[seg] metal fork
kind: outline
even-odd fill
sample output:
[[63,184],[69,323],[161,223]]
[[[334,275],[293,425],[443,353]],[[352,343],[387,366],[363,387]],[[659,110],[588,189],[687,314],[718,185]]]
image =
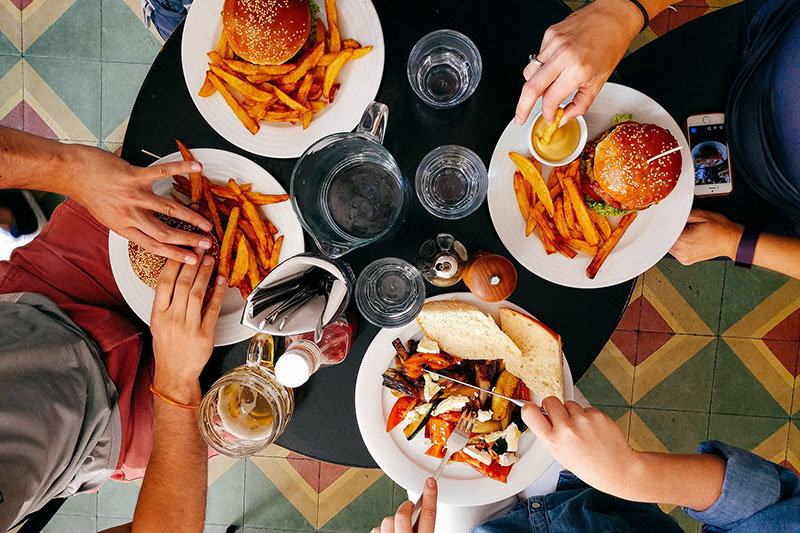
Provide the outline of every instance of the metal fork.
[[[475,415],[470,409],[466,409],[462,414],[454,430],[449,437],[446,443],[446,453],[432,477],[436,481],[453,454],[462,450],[466,446],[475,421]],[[411,518],[411,523],[412,529],[416,524],[421,511],[422,493],[414,505]]]

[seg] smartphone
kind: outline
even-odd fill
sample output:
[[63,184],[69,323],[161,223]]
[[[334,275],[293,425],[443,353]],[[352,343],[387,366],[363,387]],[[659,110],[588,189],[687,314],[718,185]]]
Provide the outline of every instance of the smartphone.
[[724,113],[713,113],[709,114],[699,114],[688,117],[686,123],[688,140],[693,161],[695,177],[695,196],[727,195],[732,193],[733,188],[730,161],[730,153],[727,141],[725,118]]

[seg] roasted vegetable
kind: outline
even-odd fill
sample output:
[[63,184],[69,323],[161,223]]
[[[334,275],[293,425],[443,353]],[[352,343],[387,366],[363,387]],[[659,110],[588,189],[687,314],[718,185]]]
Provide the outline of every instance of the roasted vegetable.
[[440,418],[430,417],[427,422],[427,431],[428,437],[433,444],[437,444],[445,446],[450,435],[454,429],[454,424],[441,419]]
[[386,431],[389,432],[402,422],[405,418],[408,412],[415,408],[419,401],[417,398],[410,396],[403,396],[396,401],[389,415],[387,422]]
[[502,430],[501,421],[497,420],[488,420],[483,422],[477,421],[474,424],[472,431],[472,433],[489,433]]
[[468,464],[477,471],[486,476],[506,484],[508,475],[511,469],[511,466],[501,466],[496,462],[494,461],[488,466],[460,451],[453,455],[451,460],[455,462],[463,462]]
[[398,338],[391,342],[396,351],[397,356],[400,358],[401,362],[405,362],[408,358],[409,354],[402,342],[399,338]]
[[388,369],[382,374],[383,382],[383,386],[407,396],[419,397],[414,386],[396,369]]
[[423,427],[425,427],[428,420],[433,409],[433,404],[429,404],[427,411],[416,421],[409,424],[404,430],[404,434],[408,440],[413,439]]
[[[494,392],[505,396],[512,397],[517,387],[518,378],[505,369],[499,376],[495,385]],[[491,402],[493,414],[493,419],[498,420],[505,419],[508,413],[510,402],[507,400],[498,396],[492,396]]]
[[403,373],[410,377],[415,379],[421,376],[424,372],[423,367],[427,367],[432,370],[440,370],[461,362],[458,358],[447,355],[423,353],[418,353],[411,356],[404,362],[403,369]]

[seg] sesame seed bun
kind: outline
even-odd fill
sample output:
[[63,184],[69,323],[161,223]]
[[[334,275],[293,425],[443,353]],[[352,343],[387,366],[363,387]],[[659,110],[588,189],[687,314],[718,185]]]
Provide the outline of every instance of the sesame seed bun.
[[[166,263],[166,258],[153,254],[134,242],[128,241],[128,248],[129,261],[134,272],[142,282],[154,289],[162,269]],[[203,232],[191,224],[159,213],[155,216],[171,227],[182,230],[204,235],[209,238],[212,244],[210,249],[205,252],[217,261],[219,256],[219,245],[216,238],[212,234]],[[212,286],[215,276],[213,272],[208,285]]]
[[223,11],[223,28],[228,38],[228,43],[236,54],[241,58],[256,64],[268,64],[275,65],[284,63],[297,54],[309,36],[311,25],[311,16],[308,0],[225,0]]
[[599,135],[587,145],[583,156],[582,173],[584,181],[584,192],[591,198],[602,201],[615,209],[628,210],[642,210],[664,199],[676,186],[681,172],[682,158],[679,150],[648,163],[648,159],[678,146],[676,139],[665,129],[655,125],[628,121],[617,125]]

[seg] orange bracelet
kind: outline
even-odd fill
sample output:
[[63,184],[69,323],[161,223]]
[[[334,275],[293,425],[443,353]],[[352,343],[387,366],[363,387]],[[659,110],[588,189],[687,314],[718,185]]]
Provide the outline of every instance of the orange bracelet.
[[186,409],[198,409],[201,404],[193,405],[183,404],[175,401],[163,395],[154,389],[152,383],[149,388],[152,393],[157,397],[166,402],[172,405]]

